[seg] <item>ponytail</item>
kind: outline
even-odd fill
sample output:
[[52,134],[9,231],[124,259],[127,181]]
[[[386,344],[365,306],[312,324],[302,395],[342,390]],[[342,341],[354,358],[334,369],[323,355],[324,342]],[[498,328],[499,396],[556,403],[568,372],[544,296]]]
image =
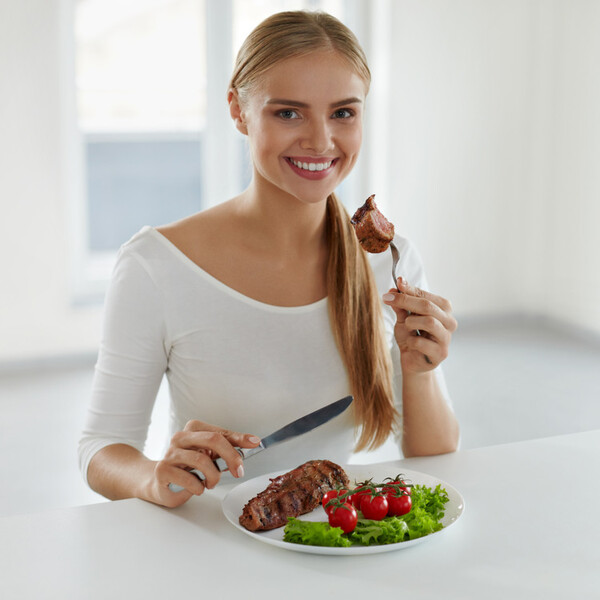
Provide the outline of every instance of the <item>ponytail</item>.
[[381,302],[370,265],[365,252],[358,244],[347,210],[333,193],[327,200],[327,238],[329,253],[327,272],[327,287],[330,321],[335,339],[349,378],[353,396],[356,426],[362,428],[355,450],[373,449],[381,445],[393,430],[397,416],[393,401],[391,360],[383,325]]

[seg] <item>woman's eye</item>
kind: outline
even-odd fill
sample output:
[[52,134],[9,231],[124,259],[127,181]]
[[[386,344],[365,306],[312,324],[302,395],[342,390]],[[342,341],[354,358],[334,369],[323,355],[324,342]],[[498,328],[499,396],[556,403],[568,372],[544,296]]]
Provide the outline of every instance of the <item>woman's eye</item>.
[[339,119],[343,119],[352,117],[354,115],[353,111],[343,108],[345,109],[339,109],[334,112],[333,117]]
[[279,110],[278,114],[282,119],[287,120],[298,118],[298,115],[296,111],[291,109],[285,109],[280,111]]

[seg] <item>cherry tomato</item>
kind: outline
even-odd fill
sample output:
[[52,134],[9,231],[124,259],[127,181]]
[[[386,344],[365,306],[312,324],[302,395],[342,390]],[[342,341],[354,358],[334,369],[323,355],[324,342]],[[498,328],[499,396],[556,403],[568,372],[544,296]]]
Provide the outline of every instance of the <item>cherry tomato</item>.
[[404,481],[400,480],[396,480],[389,483],[383,489],[384,494],[393,494],[396,489],[400,489],[403,492],[409,494],[411,493],[411,486],[406,486]]
[[362,489],[359,487],[350,497],[350,501],[354,506],[358,510],[360,510],[360,504],[363,496],[368,495],[372,492],[368,489]]
[[391,494],[387,496],[388,506],[388,516],[400,516],[406,514],[411,511],[412,503],[411,497],[409,494],[399,495],[393,495]]
[[339,491],[335,490],[330,490],[325,493],[322,499],[322,505],[326,512],[328,512],[328,510],[327,503],[331,500],[337,497]]
[[349,490],[343,489],[338,490],[331,490],[325,493],[322,500],[322,505],[326,513],[329,514],[335,505],[335,502],[328,506],[327,505],[330,501],[347,492]]
[[340,527],[344,533],[349,533],[355,529],[357,523],[358,517],[356,510],[350,502],[346,502],[341,505],[334,506],[330,513],[328,518],[329,524],[333,527]]
[[388,510],[388,501],[386,497],[381,495],[366,495],[362,497],[361,502],[360,509],[366,519],[380,520],[387,516]]

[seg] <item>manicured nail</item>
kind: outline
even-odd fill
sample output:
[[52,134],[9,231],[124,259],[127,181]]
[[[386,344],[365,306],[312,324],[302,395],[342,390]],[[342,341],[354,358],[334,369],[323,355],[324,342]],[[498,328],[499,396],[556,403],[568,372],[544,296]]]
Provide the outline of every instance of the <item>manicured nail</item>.
[[261,439],[255,436],[249,436],[248,439],[249,442],[252,443],[256,444],[260,443]]
[[385,293],[382,297],[383,301],[389,302],[394,300],[394,294],[390,293]]
[[240,465],[237,470],[236,473],[236,477],[238,478],[242,478],[244,475],[244,470],[243,465]]

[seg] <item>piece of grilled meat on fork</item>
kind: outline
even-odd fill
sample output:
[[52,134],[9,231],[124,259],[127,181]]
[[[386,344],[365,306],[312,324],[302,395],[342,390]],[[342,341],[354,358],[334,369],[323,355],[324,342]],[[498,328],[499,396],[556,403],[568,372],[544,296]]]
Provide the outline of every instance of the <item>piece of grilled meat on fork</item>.
[[351,219],[358,241],[365,251],[372,253],[378,253],[385,252],[394,238],[394,225],[384,217],[377,207],[374,200],[375,195],[373,193],[366,201],[354,214]]
[[273,479],[266,489],[253,498],[244,506],[242,515],[238,518],[241,525],[251,531],[271,530],[286,525],[288,517],[296,517],[311,511],[320,504],[325,493],[330,490],[349,485],[349,480],[343,469],[338,465],[328,460],[311,460],[288,472]]

